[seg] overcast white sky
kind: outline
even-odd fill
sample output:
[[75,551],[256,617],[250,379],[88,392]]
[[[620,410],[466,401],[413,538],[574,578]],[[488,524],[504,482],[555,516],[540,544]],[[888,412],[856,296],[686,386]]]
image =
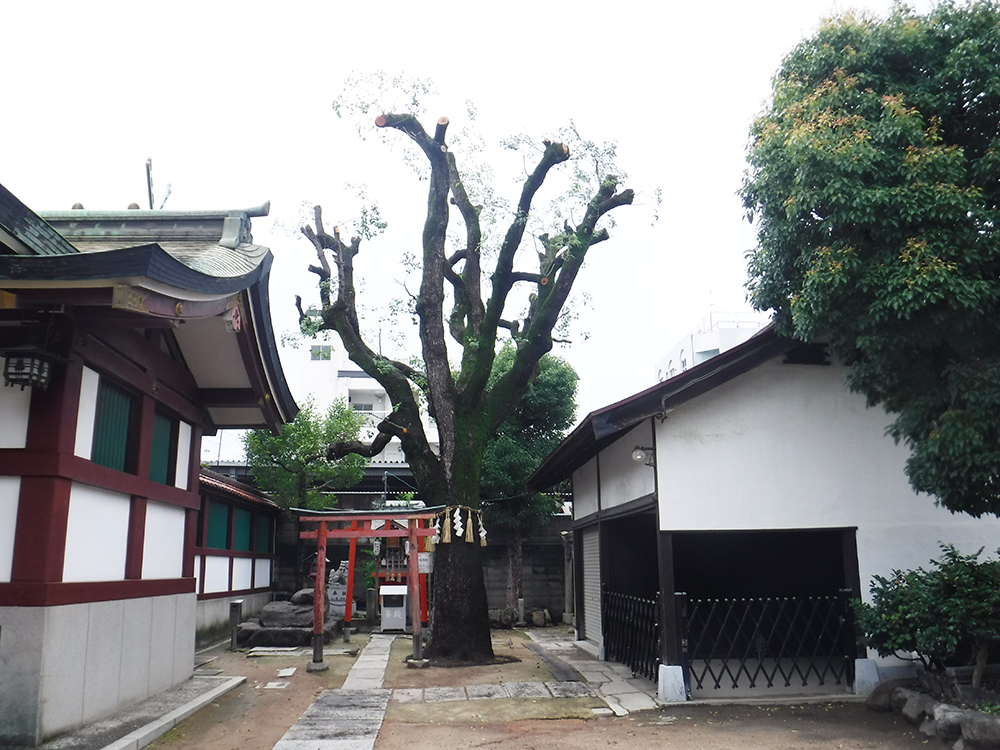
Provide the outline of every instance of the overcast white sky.
[[[343,187],[346,182],[365,183],[390,223],[390,234],[363,247],[357,266],[372,290],[394,273],[402,249],[417,249],[425,185],[397,167],[399,155],[374,139],[360,143],[351,125],[335,117],[331,105],[348,73],[380,69],[433,79],[442,94],[425,127],[443,113],[459,126],[468,99],[478,107],[480,129],[489,144],[519,131],[543,137],[572,119],[591,140],[617,140],[621,163],[638,193],[637,208],[618,210],[619,227],[589,254],[577,287],[593,298],[579,325],[591,336],[562,351],[580,374],[579,416],[654,384],[654,363],[711,308],[727,311],[744,305],[745,253],[755,242],[738,200],[749,123],[768,98],[771,78],[784,55],[824,17],[860,7],[884,16],[891,1],[763,0],[756,2],[502,2],[223,2],[115,3],[98,1],[9,3],[4,10],[0,181],[32,209],[65,209],[80,201],[88,209],[121,209],[133,201],[146,206],[145,160],[152,157],[157,194],[170,182],[169,209],[243,208],[271,200],[271,217],[254,220],[254,240],[271,248],[276,258],[271,289],[275,330],[294,328],[293,294],[314,295],[310,246],[292,232],[303,205],[322,204],[327,218],[349,219],[355,209]],[[659,223],[650,228],[653,190],[664,189]],[[499,187],[508,192],[513,182],[503,178]],[[911,3],[924,12],[929,2]]]

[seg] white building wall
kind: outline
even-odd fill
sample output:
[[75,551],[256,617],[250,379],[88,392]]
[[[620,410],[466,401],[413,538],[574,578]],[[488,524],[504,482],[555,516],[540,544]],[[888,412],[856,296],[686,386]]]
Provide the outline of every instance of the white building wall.
[[597,512],[599,508],[598,501],[598,460],[596,456],[574,472],[572,480],[573,488],[574,519],[580,519]]
[[253,559],[248,558],[233,558],[233,567],[232,590],[237,591],[244,590],[252,588]]
[[191,441],[193,433],[192,426],[184,421],[180,421],[179,424],[176,457],[175,486],[185,490],[189,489],[189,477],[190,459],[192,447]]
[[149,501],[146,510],[142,567],[142,578],[147,579],[182,578],[185,528],[185,509],[153,501]]
[[[30,407],[31,389],[0,387],[0,411],[3,415],[0,425],[0,448],[24,448],[26,444],[26,437]],[[3,357],[0,357],[0,369],[5,361]]]
[[692,332],[683,337],[657,364],[655,369],[657,382],[662,382],[698,364],[747,340],[769,322],[770,314],[749,310],[739,311],[709,311],[696,325]]
[[218,593],[230,590],[229,583],[229,557],[217,556],[203,556],[201,559],[205,570],[204,577],[204,584],[203,593]]
[[857,527],[860,575],[865,597],[873,574],[888,575],[892,569],[924,566],[940,553],[939,542],[949,542],[966,552],[996,549],[1000,536],[1000,520],[954,514],[935,506],[932,498],[912,492],[903,470],[908,450],[883,434],[890,419],[881,409],[866,409],[862,396],[848,392],[843,383],[845,368],[838,366],[786,365],[777,358],[672,411],[664,424],[656,424],[660,524],[662,530],[729,530]]
[[75,455],[90,460],[92,452],[99,380],[98,372],[84,366],[82,375],[80,397],[76,429]]
[[[374,440],[377,423],[391,412],[391,402],[381,385],[365,374],[350,360],[335,335],[328,340],[312,340],[304,342],[298,349],[286,349],[282,351],[282,360],[285,364],[286,378],[297,402],[304,403],[308,397],[312,397],[318,412],[322,412],[339,399],[352,406],[371,405],[370,419],[361,436],[363,440]],[[398,440],[393,439],[383,451],[371,460],[371,465],[391,470],[393,466],[404,464],[406,460]],[[434,450],[439,440],[435,424],[425,415],[422,425]],[[329,359],[313,358],[313,347],[328,347]]]
[[2,476],[0,480],[0,582],[10,582],[13,558],[17,515],[19,504],[20,483],[21,479],[19,476]]
[[271,559],[256,559],[254,562],[254,579],[253,588],[259,588],[271,585]]
[[655,490],[654,468],[645,465],[645,462],[637,462],[632,459],[632,452],[637,447],[653,448],[651,421],[646,420],[600,453],[601,510],[606,510],[653,494]]
[[124,580],[130,507],[130,496],[74,482],[70,492],[63,576],[63,582]]

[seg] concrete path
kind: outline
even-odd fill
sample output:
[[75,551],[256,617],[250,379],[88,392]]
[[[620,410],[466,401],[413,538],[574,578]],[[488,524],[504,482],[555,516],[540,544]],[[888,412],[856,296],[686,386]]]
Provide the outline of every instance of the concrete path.
[[342,688],[324,691],[275,745],[273,750],[372,750],[384,717],[392,690],[381,689],[388,663],[390,647],[396,635],[373,634],[351,669]]
[[348,690],[342,689],[325,690],[303,714],[275,746],[273,750],[372,750],[383,721],[389,699],[390,691],[381,689]]
[[572,634],[560,629],[553,628],[526,631],[530,638],[550,654],[579,672],[583,680],[608,706],[613,713],[619,716],[627,715],[631,711],[654,709],[661,705],[657,699],[657,686],[655,682],[639,677],[634,677],[627,666],[614,662],[598,660],[596,654],[590,651],[586,642],[571,640]]
[[274,750],[373,750],[389,702],[409,703],[482,700],[508,698],[565,698],[598,696],[608,705],[608,709],[595,709],[595,713],[626,715],[630,711],[657,708],[655,684],[647,680],[633,678],[628,668],[616,663],[599,661],[591,654],[577,647],[577,642],[566,640],[566,633],[538,630],[528,632],[546,663],[555,663],[557,676],[574,678],[549,681],[531,681],[449,687],[384,689],[383,683],[394,635],[375,634],[359,655],[342,688],[324,691],[274,747]]

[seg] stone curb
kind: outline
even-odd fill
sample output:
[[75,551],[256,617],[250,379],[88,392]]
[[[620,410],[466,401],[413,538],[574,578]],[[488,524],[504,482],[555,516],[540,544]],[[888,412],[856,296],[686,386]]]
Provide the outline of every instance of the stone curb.
[[190,716],[222,695],[246,682],[246,677],[222,678],[225,682],[178,708],[128,734],[124,737],[106,746],[101,750],[139,750],[167,732],[177,724]]

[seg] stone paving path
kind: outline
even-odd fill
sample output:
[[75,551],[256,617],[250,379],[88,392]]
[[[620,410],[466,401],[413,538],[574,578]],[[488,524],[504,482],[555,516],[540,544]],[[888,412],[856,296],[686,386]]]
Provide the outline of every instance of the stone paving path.
[[274,750],[373,750],[389,702],[408,703],[481,700],[499,698],[566,698],[598,696],[608,705],[608,709],[595,709],[595,713],[626,715],[630,711],[657,708],[655,684],[647,680],[633,678],[628,668],[616,663],[600,661],[566,638],[566,632],[528,631],[529,636],[552,657],[563,662],[581,675],[583,680],[528,681],[454,687],[383,689],[383,683],[394,635],[375,634],[359,655],[342,688],[324,691],[274,747]]
[[627,666],[614,662],[597,660],[596,655],[585,650],[587,643],[570,640],[572,634],[556,628],[526,631],[528,635],[548,652],[579,672],[585,684],[593,688],[597,696],[603,699],[611,711],[620,716],[626,715],[631,711],[654,709],[659,706],[656,683],[647,679],[634,677]]

